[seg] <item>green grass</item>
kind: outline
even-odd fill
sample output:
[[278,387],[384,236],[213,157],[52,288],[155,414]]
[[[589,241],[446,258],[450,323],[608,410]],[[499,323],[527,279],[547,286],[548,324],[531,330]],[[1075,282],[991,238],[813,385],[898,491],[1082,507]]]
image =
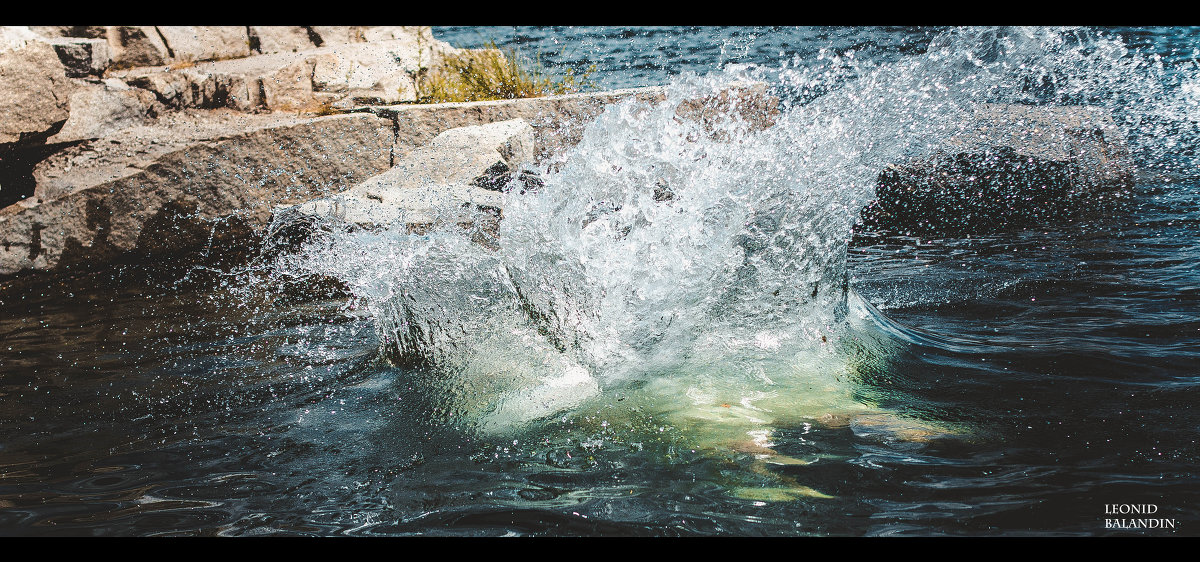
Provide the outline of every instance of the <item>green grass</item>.
[[459,54],[446,56],[439,67],[432,69],[418,84],[418,103],[433,103],[475,101],[525,98],[578,92],[597,89],[597,85],[588,78],[595,69],[594,65],[578,77],[573,69],[569,69],[565,76],[555,78],[545,72],[539,60],[531,61],[513,49],[500,50],[492,41],[486,49],[464,50]]

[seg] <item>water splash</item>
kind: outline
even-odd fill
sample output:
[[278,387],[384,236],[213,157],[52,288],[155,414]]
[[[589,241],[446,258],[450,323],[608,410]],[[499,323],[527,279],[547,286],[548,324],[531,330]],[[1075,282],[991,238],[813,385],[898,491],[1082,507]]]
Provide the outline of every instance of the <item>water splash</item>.
[[[967,129],[972,108],[983,102],[1098,105],[1110,109],[1123,129],[1149,126],[1179,129],[1195,125],[1195,112],[1185,101],[1196,91],[1194,80],[1172,90],[1161,62],[1132,53],[1117,40],[1080,29],[1016,28],[963,28],[942,34],[921,54],[884,65],[856,59],[854,52],[822,52],[815,61],[793,61],[774,68],[736,64],[706,76],[685,75],[669,85],[666,101],[652,105],[632,100],[610,106],[586,131],[580,144],[543,170],[544,187],[530,191],[514,187],[507,192],[498,248],[476,242],[478,233],[449,224],[418,236],[401,227],[367,231],[328,226],[299,252],[281,259],[281,269],[339,279],[372,312],[385,357],[432,373],[460,416],[477,428],[500,432],[633,389],[661,411],[715,412],[711,420],[729,424],[730,415],[760,425],[782,417],[870,409],[855,391],[855,368],[884,359],[899,342],[877,328],[878,314],[849,289],[846,272],[847,246],[860,209],[873,199],[878,173],[887,165],[932,152]],[[738,98],[716,105],[722,91],[750,82],[766,82],[781,101],[767,128],[739,112]],[[1142,164],[1178,166],[1177,154],[1147,144],[1137,151]]]

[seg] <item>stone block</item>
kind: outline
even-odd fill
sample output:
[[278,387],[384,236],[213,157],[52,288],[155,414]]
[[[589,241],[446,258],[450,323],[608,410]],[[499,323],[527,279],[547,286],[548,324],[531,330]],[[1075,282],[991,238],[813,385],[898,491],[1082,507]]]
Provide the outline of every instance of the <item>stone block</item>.
[[0,210],[0,275],[30,270],[57,270],[77,263],[103,264],[129,253],[180,255],[213,244],[253,243],[252,234],[261,230],[276,205],[295,203],[342,191],[390,167],[391,123],[369,114],[305,118],[283,115],[247,115],[226,111],[173,114],[175,122],[128,129],[107,138],[69,148],[44,163],[58,175],[59,191],[42,190],[42,196],[25,199]]
[[104,39],[96,39],[67,37],[50,41],[65,69],[67,77],[78,78],[101,75],[112,62],[112,57],[108,42]]
[[40,143],[59,129],[69,116],[69,98],[72,86],[54,48],[26,28],[0,27],[0,151],[20,145]]
[[249,35],[246,26],[157,26],[156,29],[163,39],[172,59],[178,61],[197,61],[220,60],[245,57],[251,55]]

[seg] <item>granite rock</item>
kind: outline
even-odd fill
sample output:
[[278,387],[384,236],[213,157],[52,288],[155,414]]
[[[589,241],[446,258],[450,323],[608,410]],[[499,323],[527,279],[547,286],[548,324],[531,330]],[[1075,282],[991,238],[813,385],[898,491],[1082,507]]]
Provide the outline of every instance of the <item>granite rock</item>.
[[314,219],[331,219],[356,227],[374,227],[403,221],[408,228],[422,230],[441,223],[462,224],[480,220],[493,221],[500,217],[503,195],[499,191],[479,186],[478,178],[485,177],[499,169],[511,170],[533,161],[534,130],[524,120],[515,119],[482,125],[459,127],[442,132],[426,145],[416,148],[397,160],[392,168],[334,196],[278,208],[271,229],[279,232],[299,222],[309,224]]
[[56,134],[47,139],[47,143],[64,143],[105,137],[130,127],[148,124],[157,113],[157,103],[153,94],[143,89],[132,88],[120,80],[109,79],[105,80],[76,80],[70,99],[70,115],[66,122]]
[[65,69],[67,77],[76,78],[101,75],[111,64],[112,57],[108,42],[104,39],[66,37],[48,41],[54,48]]
[[176,61],[196,61],[219,60],[244,57],[251,55],[249,35],[246,26],[157,26],[156,29],[163,39],[172,59]]
[[164,40],[154,26],[106,26],[106,39],[110,48],[113,69],[163,65],[169,63],[173,58]]
[[39,184],[39,193],[0,210],[0,275],[30,270],[58,270],[78,264],[102,265],[129,254],[181,256],[187,252],[225,246],[238,239],[244,247],[261,230],[276,205],[300,202],[342,191],[390,167],[392,136],[390,123],[368,114],[306,118],[284,115],[247,115],[227,110],[177,113],[150,126],[130,128],[101,140],[75,145],[44,161],[43,179],[56,181]]
[[26,27],[0,27],[0,152],[20,145],[40,143],[65,123],[69,114],[69,98],[72,86],[54,48]]
[[267,54],[285,52],[294,52],[312,49],[315,45],[310,38],[308,30],[301,26],[248,26],[248,32],[251,45],[259,54]]

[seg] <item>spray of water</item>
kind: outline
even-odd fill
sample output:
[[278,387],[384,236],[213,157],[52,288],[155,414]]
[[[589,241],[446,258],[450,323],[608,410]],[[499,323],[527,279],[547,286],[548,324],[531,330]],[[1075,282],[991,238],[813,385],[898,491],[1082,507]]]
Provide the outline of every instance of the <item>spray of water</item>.
[[[581,143],[542,171],[545,186],[533,191],[513,187],[506,192],[498,247],[476,243],[478,233],[450,225],[419,235],[400,228],[357,230],[330,225],[299,251],[279,260],[281,270],[338,279],[371,311],[385,357],[431,375],[459,418],[480,431],[505,431],[622,395],[657,411],[730,424],[743,434],[779,418],[870,410],[855,391],[857,367],[884,359],[899,342],[876,327],[883,320],[847,286],[847,244],[860,209],[873,198],[878,173],[887,165],[932,152],[968,127],[970,110],[980,102],[1099,105],[1108,108],[1122,127],[1194,128],[1196,81],[1181,80],[1173,88],[1161,61],[1135,55],[1116,40],[1076,29],[965,29],[952,30],[935,39],[924,53],[884,65],[856,59],[854,52],[823,52],[816,61],[792,61],[773,68],[733,65],[707,76],[686,75],[670,84],[666,100],[654,105],[630,100],[609,107],[586,131]],[[767,82],[780,101],[766,128],[733,105],[709,105],[697,119],[686,110],[746,82]],[[1138,153],[1144,165],[1168,165],[1167,150],[1143,145]]]

